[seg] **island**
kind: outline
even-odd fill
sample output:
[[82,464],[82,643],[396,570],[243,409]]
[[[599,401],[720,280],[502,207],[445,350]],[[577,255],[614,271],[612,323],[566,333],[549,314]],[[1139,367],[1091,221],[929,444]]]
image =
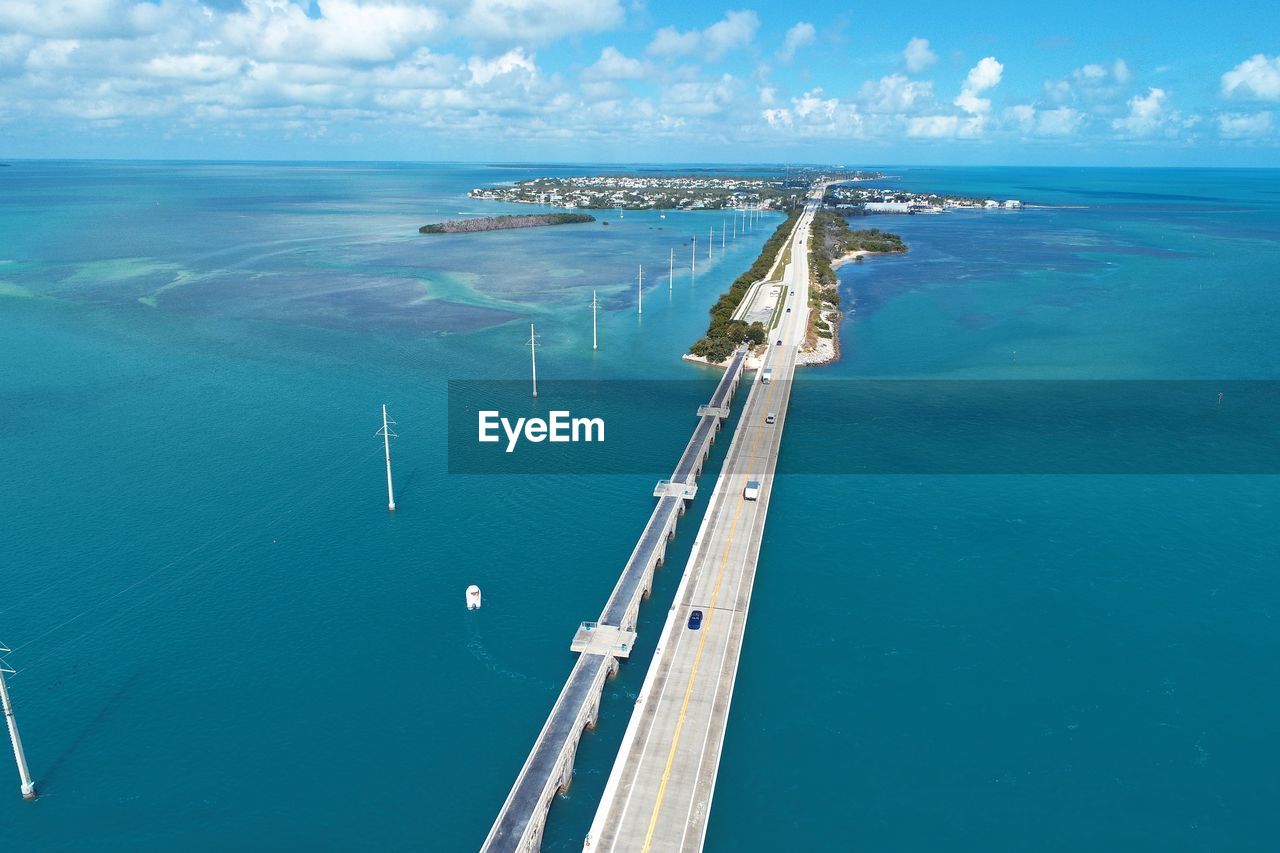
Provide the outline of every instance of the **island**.
[[[789,238],[802,212],[795,208],[768,240],[751,268],[735,280],[710,309],[711,318],[706,335],[692,344],[686,359],[709,364],[720,364],[743,342],[754,349],[766,345],[769,331],[780,319],[781,271],[790,260]],[[810,290],[810,313],[805,342],[797,364],[816,365],[829,363],[839,358],[838,329],[842,316],[835,269],[844,263],[875,254],[902,254],[909,248],[899,235],[873,228],[853,230],[842,216],[828,210],[820,210],[814,215],[809,246]]]
[[[766,242],[751,268],[736,279],[711,307],[707,333],[691,345],[685,359],[708,364],[720,364],[741,344],[761,348],[781,318],[782,295],[781,272],[791,258],[790,238],[808,196],[821,194],[821,203],[812,223],[812,237],[808,246],[811,276],[808,327],[797,365],[823,365],[839,359],[838,328],[843,316],[835,269],[847,262],[860,262],[869,255],[906,253],[907,247],[900,236],[877,228],[852,229],[847,218],[888,214],[942,214],[957,211],[1018,211],[1025,207],[1020,200],[912,191],[886,184],[895,178],[882,172],[838,167],[828,168],[789,167],[744,174],[714,169],[696,169],[533,178],[470,190],[470,198],[564,209],[658,211],[664,219],[667,211],[733,211],[735,227],[738,212],[769,210],[788,215]],[[471,231],[592,220],[581,213],[499,217],[423,227],[422,232]]]
[[[774,264],[801,215],[800,209],[794,209],[784,222],[780,224],[765,243],[758,257],[749,270],[738,277],[710,309],[711,318],[706,335],[690,347],[690,354],[711,364],[719,364],[729,357],[739,344],[745,342],[754,346],[765,345],[767,332],[762,322],[747,322],[742,319],[739,309],[749,290],[769,277],[775,266],[782,268],[788,259],[785,255]],[[771,326],[777,321],[776,316],[771,319]]]
[[470,233],[509,229],[585,223],[595,221],[595,217],[588,214],[558,213],[556,214],[506,215],[459,220],[453,220],[425,225],[419,228],[419,232],[424,234],[445,233]]
[[[696,173],[690,174],[617,174],[529,179],[505,186],[476,188],[469,192],[471,198],[574,209],[671,210],[716,210],[758,208],[786,211],[801,202],[811,183],[811,175],[806,171],[790,171],[771,176]],[[838,178],[846,183],[883,179],[880,173],[856,171],[839,174]]]
[[842,318],[836,268],[850,261],[861,262],[865,256],[875,254],[902,254],[909,249],[899,235],[875,228],[852,230],[844,216],[822,209],[814,217],[809,252],[811,277],[809,323],[806,340],[805,364],[826,364],[839,359],[839,324]]
[[1002,202],[992,198],[983,198],[935,193],[918,193],[890,187],[864,187],[846,186],[847,180],[829,183],[824,195],[824,206],[848,215],[893,214],[938,214],[953,210],[976,209],[1020,210],[1023,206],[1018,199],[1007,199]]

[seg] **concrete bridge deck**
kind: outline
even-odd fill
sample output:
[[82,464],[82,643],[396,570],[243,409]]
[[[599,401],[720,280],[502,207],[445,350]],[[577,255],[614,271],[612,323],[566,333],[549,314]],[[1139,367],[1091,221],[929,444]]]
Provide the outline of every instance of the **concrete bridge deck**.
[[[584,846],[584,851],[700,851],[703,845],[747,617],[798,349],[807,328],[809,270],[805,241],[814,210],[812,203],[791,237],[792,260],[783,274],[787,304],[792,310],[772,334],[764,367],[772,367],[771,382],[754,381],[662,634]],[[750,479],[760,483],[758,499],[745,499],[744,488]],[[696,610],[702,613],[700,628],[689,628],[689,615]]]
[[531,851],[539,849],[546,816],[555,795],[568,788],[572,778],[574,758],[582,731],[594,726],[605,679],[618,669],[618,659],[627,657],[641,601],[651,590],[653,571],[664,560],[667,542],[674,537],[678,517],[684,513],[687,499],[671,489],[671,484],[692,487],[700,473],[742,375],[746,351],[740,348],[732,355],[708,405],[700,407],[697,425],[659,500],[601,614],[592,628],[611,638],[608,653],[594,653],[602,646],[591,642],[584,622],[570,648],[582,651],[484,843],[482,851]]

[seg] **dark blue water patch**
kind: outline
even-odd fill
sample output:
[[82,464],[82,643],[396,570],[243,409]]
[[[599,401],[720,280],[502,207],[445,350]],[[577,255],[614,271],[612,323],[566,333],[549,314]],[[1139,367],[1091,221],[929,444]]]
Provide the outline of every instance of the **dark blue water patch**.
[[807,448],[826,436],[838,437],[839,452],[823,457],[784,454],[779,470],[788,473],[931,474],[1110,474],[1247,475],[1280,473],[1280,442],[1273,430],[1280,417],[1280,382],[1220,380],[1208,381],[826,381],[796,384],[786,440]]
[[1118,199],[1138,201],[1152,200],[1167,201],[1211,202],[1229,203],[1236,200],[1222,197],[1146,191],[1131,191],[1112,188],[1089,189],[1076,186],[1036,186],[1025,187],[1032,190],[1043,192],[1066,192],[1087,198],[1102,199]]

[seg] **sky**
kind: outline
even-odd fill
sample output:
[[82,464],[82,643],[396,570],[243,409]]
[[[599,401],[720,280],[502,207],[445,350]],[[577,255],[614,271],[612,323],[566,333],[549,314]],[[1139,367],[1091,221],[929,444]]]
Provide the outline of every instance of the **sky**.
[[1120,0],[847,4],[817,0],[721,4],[658,0],[0,0],[0,158],[95,157],[142,159],[200,159],[740,163],[1280,166],[1280,3],[1240,0],[1214,7],[1179,0],[1158,4]]

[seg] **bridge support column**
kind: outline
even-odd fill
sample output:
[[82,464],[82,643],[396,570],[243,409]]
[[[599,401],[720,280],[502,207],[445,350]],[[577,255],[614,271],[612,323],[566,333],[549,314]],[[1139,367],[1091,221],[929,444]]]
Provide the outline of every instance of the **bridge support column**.
[[531,829],[526,839],[527,845],[520,848],[520,853],[526,853],[526,851],[539,851],[541,846],[541,842],[547,815],[549,811],[550,803],[548,803],[547,808],[543,810],[540,818],[535,818],[536,822],[536,826]]
[[[567,794],[572,783],[573,773],[573,767],[572,760],[568,760],[563,764],[557,786],[556,793],[562,796]],[[574,751],[576,752],[576,746]]]
[[[585,725],[585,730],[593,730],[597,723],[602,695],[602,691],[597,691],[594,699],[588,707]],[[616,666],[617,660],[615,657],[612,661],[611,670]]]

